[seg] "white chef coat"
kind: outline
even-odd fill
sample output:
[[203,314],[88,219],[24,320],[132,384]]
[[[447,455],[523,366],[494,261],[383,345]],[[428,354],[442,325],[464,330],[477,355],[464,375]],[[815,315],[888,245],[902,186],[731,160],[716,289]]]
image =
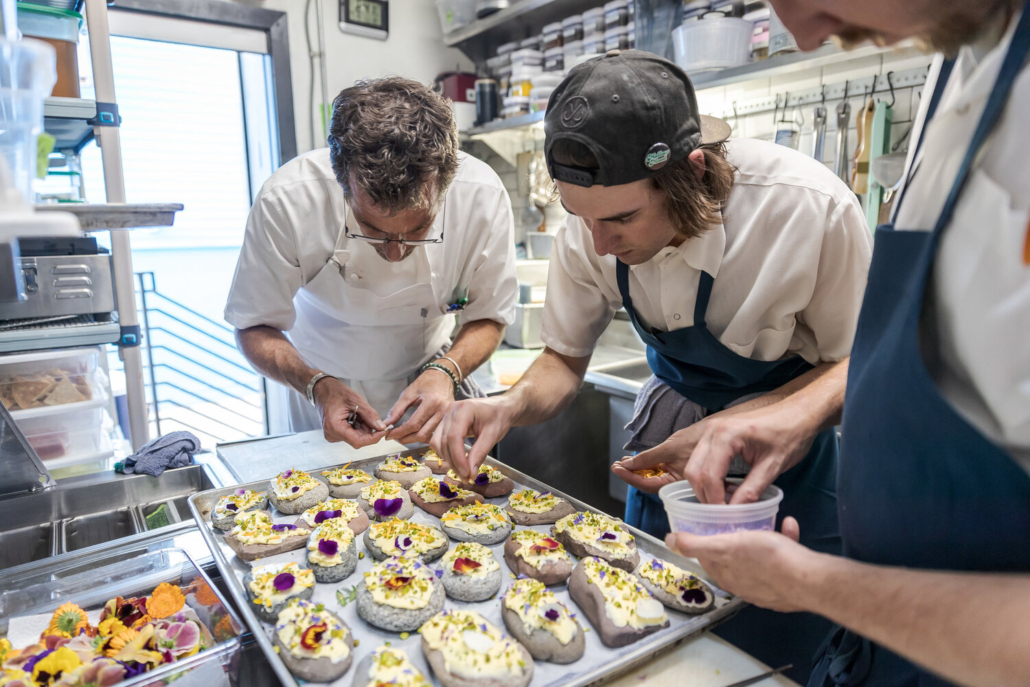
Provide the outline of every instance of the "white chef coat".
[[[415,247],[412,255],[397,264],[385,261],[368,242],[342,235],[350,212],[331,166],[328,149],[317,149],[286,163],[266,181],[250,213],[241,253],[225,311],[225,319],[237,329],[265,325],[284,331],[308,364],[340,378],[361,393],[383,418],[415,372],[448,342],[456,320],[447,307],[467,295],[468,302],[461,314],[462,323],[486,318],[506,325],[513,322],[518,289],[514,265],[513,219],[510,200],[499,177],[486,163],[459,153],[459,168],[427,237],[444,236],[443,243]],[[319,427],[316,412],[294,391],[289,404],[294,431]],[[351,231],[361,232],[351,220]]]
[[[1027,113],[1030,109],[1030,68],[1024,67],[1010,94],[1006,111],[982,148],[938,250],[928,301],[933,317],[924,321],[923,346],[931,350],[924,360],[941,393],[963,417],[1030,471],[1030,266],[1022,260],[1030,226],[1030,139],[1026,131]],[[927,127],[920,154],[896,220],[897,229],[932,230],[1000,69],[1017,17],[1000,43],[989,39],[962,49],[936,113]],[[942,58],[936,58],[911,139],[917,140]]]
[[[738,169],[734,187],[722,216],[724,222],[674,248],[665,248],[647,263],[629,267],[629,287],[634,307],[645,326],[667,332],[691,326],[701,271],[710,273],[714,280],[706,317],[709,331],[734,353],[756,360],[771,361],[798,354],[811,363],[840,360],[849,356],[870,262],[872,238],[855,195],[822,164],[792,149],[757,140],[741,139],[727,142],[728,160]],[[616,257],[595,254],[589,230],[581,219],[570,214],[553,243],[541,340],[559,353],[577,357],[588,356],[622,302],[616,279]]]

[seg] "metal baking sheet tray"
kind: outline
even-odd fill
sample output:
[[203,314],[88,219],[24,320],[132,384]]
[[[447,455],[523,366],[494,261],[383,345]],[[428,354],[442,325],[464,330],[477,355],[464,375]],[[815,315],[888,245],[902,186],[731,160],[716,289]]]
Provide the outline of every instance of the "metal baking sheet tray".
[[[669,610],[670,627],[619,649],[605,647],[585,616],[571,599],[566,587],[552,587],[558,598],[576,613],[585,631],[586,650],[582,659],[570,665],[559,665],[538,661],[534,665],[534,675],[529,687],[583,687],[609,679],[647,661],[657,653],[734,615],[745,603],[713,587],[717,595],[716,608],[703,615],[693,616]],[[241,488],[265,491],[269,480],[254,482],[196,493],[189,498],[190,508],[244,620],[248,625],[283,685],[297,687],[300,682],[292,676],[272,647],[273,625],[260,621],[251,610],[242,579],[251,567],[290,560],[304,561],[305,548],[249,563],[239,559],[223,541],[222,534],[211,525],[209,516],[219,498]],[[420,637],[415,631],[402,641],[399,635],[374,628],[358,617],[355,602],[342,607],[336,597],[337,590],[349,591],[363,579],[362,574],[372,567],[374,559],[366,552],[351,576],[336,584],[316,583],[313,600],[324,604],[348,624],[359,644],[355,651],[354,664],[385,643],[404,649],[410,659],[435,686],[440,684],[430,670],[421,650]],[[476,603],[464,603],[448,598],[444,608],[467,607],[478,612],[504,631],[499,597],[511,582],[510,572],[503,559],[503,543],[491,547],[505,577],[500,593],[492,600]],[[696,562],[675,555],[656,539],[634,528],[629,528],[645,561],[648,556],[659,556],[697,574],[711,584]],[[536,480],[489,457],[486,462],[513,480],[518,486],[550,491],[567,500],[579,510],[597,510],[576,499],[553,490]],[[351,467],[361,468],[370,473],[385,455],[352,462]],[[438,525],[440,520],[416,507],[413,521]],[[333,683],[334,687],[351,686],[355,667]],[[283,515],[271,508],[274,521],[294,523],[298,515]],[[484,501],[504,506],[507,496]],[[321,479],[320,472],[337,466],[328,466],[308,472]],[[425,449],[405,451],[406,456],[421,456]],[[549,532],[550,524],[533,528]],[[359,542],[358,551],[364,551],[364,545]]]

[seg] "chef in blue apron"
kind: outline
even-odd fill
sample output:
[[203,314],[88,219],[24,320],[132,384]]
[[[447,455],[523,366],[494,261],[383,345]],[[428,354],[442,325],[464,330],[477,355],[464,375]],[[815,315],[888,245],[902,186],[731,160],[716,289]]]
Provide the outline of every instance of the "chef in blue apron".
[[[803,48],[818,47],[831,31],[853,37],[873,33],[887,39],[915,34],[948,51],[953,59],[936,58],[916,123],[903,192],[895,208],[893,223],[879,229],[851,360],[844,404],[838,493],[844,557],[827,556],[796,544],[799,526],[804,545],[805,519],[784,521],[783,534],[751,533],[702,538],[677,533],[667,541],[683,554],[697,557],[723,587],[769,609],[817,612],[839,623],[818,654],[809,685],[1013,685],[1030,683],[1030,268],[1030,143],[1025,130],[1030,100],[1030,14],[1022,2],[912,3],[883,36],[880,2],[852,3],[850,13],[837,17],[847,3],[772,0]],[[838,412],[831,402],[821,411]]]
[[[842,389],[871,251],[871,237],[853,193],[822,164],[792,149],[756,140],[725,140],[731,131],[724,122],[700,116],[690,80],[676,65],[646,52],[614,51],[574,69],[552,95],[545,120],[547,164],[569,216],[554,240],[541,336],[548,347],[515,387],[501,396],[453,406],[434,436],[434,447],[458,468],[471,470],[512,425],[542,422],[558,414],[576,395],[597,340],[622,307],[645,345],[653,376],[639,396],[632,429],[634,450],[651,448],[727,413],[772,412],[776,401],[832,377]],[[804,435],[774,459],[749,463],[747,451],[735,465],[705,465],[707,500],[722,501],[726,475],[745,475],[745,491],[761,492],[774,480],[786,493],[781,512],[812,522],[805,543],[821,551],[840,553],[836,498],[837,439],[831,422]],[[830,623],[811,615],[785,615],[749,608],[720,629],[722,635],[767,663],[795,663],[801,680]],[[661,538],[669,529],[664,510],[653,494],[632,490],[627,507],[627,522]],[[478,439],[466,458],[462,439],[472,434]],[[657,479],[648,489],[655,492],[665,479]],[[630,482],[634,476],[625,469],[617,471]]]

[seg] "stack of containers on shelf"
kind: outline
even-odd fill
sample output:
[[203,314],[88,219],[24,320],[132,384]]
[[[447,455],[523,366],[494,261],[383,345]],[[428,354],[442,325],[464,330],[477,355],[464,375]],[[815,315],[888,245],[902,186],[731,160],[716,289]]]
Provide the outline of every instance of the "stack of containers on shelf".
[[530,92],[531,112],[538,112],[546,109],[549,97],[554,90],[562,81],[563,77],[561,73],[545,72],[538,75],[532,79],[532,88]]
[[604,52],[605,12],[604,7],[598,7],[587,11],[582,14],[583,28],[583,48],[584,54],[599,54]]
[[583,15],[572,15],[562,20],[563,46],[563,60],[566,73],[571,67],[571,61],[576,57],[584,53],[583,39],[584,35]]
[[445,34],[452,32],[470,23],[475,19],[475,0],[435,0],[442,31]]
[[561,22],[555,22],[544,26],[542,32],[542,46],[544,59],[543,64],[543,70],[550,72],[560,72],[564,70],[564,57],[563,50],[564,40]]
[[44,351],[0,356],[0,398],[30,444],[49,469],[106,459],[113,455],[110,437],[113,423],[108,412],[110,384],[101,364],[102,349],[98,347],[79,348]]
[[75,2],[65,3],[55,2],[17,2],[17,24],[24,36],[44,41],[55,49],[56,55],[57,79],[52,92],[55,97],[80,98],[80,90],[77,53],[79,36],[84,16],[74,11]]
[[732,0],[716,0],[708,11],[703,11],[700,3],[689,3],[685,10],[685,21],[672,32],[675,61],[685,72],[697,72],[728,68],[747,64],[750,60],[754,23],[738,17],[744,6]]
[[542,73],[543,55],[541,51],[527,48],[517,50],[511,53],[512,72],[508,96],[504,100],[504,106],[501,112],[502,117],[508,118],[530,113],[530,95],[533,85],[533,79]]
[[751,57],[752,61],[762,60],[768,57],[769,50],[770,24],[771,12],[768,6],[762,5],[756,9],[748,11],[742,18],[753,23],[753,29],[751,43]]

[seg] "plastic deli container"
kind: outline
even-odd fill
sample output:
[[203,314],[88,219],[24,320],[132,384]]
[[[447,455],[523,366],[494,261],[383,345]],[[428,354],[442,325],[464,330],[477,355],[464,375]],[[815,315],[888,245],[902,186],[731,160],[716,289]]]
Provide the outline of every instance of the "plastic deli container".
[[542,51],[543,39],[542,34],[524,39],[519,45],[520,49],[530,49],[536,51]]
[[504,107],[500,113],[503,118],[509,118],[519,116],[530,113],[530,97],[528,96],[511,96],[504,98]]
[[549,99],[555,88],[553,87],[533,87],[530,92],[530,103],[532,112],[538,112],[546,110]]
[[104,373],[97,368],[102,350],[98,347],[80,348],[0,356],[0,401],[12,412],[15,419],[26,417],[57,406],[68,406],[85,403],[104,396],[105,380],[101,377]]
[[52,92],[52,96],[76,98],[80,97],[79,78],[77,55],[77,45],[83,18],[81,14],[72,11],[57,9],[40,5],[17,2],[17,17],[19,28],[25,36],[39,39],[51,45],[56,51],[56,71],[57,79]]
[[612,0],[604,4],[605,22],[605,28],[611,28],[617,26],[623,26],[629,23],[629,4],[628,0]]
[[582,15],[572,15],[561,21],[564,43],[567,44],[573,41],[577,41],[582,40],[584,33],[583,20]]
[[[759,500],[753,503],[736,505],[722,504],[704,504],[698,500],[689,482],[684,480],[665,485],[660,489],[659,496],[664,504],[672,532],[684,532],[700,535],[711,535],[744,530],[774,530],[776,518],[783,495],[782,490],[772,484],[765,490]],[[730,479],[726,482],[740,484],[742,479]]]
[[519,43],[520,42],[516,41],[503,44],[498,47],[496,54],[499,56],[508,54],[513,52],[519,48]]
[[560,48],[564,41],[562,31],[562,26],[561,22],[556,22],[544,26],[542,30],[543,48],[544,51],[550,50],[554,48]]
[[494,57],[486,60],[486,67],[491,74],[497,75],[502,70],[506,68],[510,69],[511,65],[511,58],[510,53],[503,55]]
[[514,68],[509,84],[509,95],[514,96],[523,96],[528,97],[533,86],[533,79],[542,73],[542,68],[538,66],[518,66]]
[[43,129],[43,100],[50,94],[55,82],[55,61],[53,48],[41,41],[27,40],[11,42],[0,39],[0,99],[3,124],[0,128],[0,151],[13,177],[13,183],[26,203],[32,203],[34,198],[33,184],[37,171],[37,136]]
[[522,66],[528,66],[533,67],[542,65],[543,61],[543,54],[541,51],[529,49],[521,49],[511,53],[511,62],[513,69],[517,69]]
[[565,68],[563,46],[558,46],[545,51],[544,56],[543,68],[545,72],[562,72]]
[[452,32],[472,22],[475,18],[475,0],[435,0],[442,31],[445,34]]
[[105,400],[99,399],[83,407],[62,412],[15,420],[30,444],[43,461],[92,457],[103,452],[107,447],[105,434],[112,424],[105,407]]
[[174,685],[178,687],[228,687],[234,684],[247,684],[241,674],[243,625],[219,589],[183,549],[173,547],[151,552],[142,547],[129,551],[121,547],[90,553],[84,551],[52,558],[24,572],[9,577],[0,594],[0,625],[16,650],[36,643],[41,629],[45,629],[54,611],[64,603],[76,604],[94,624],[109,600],[149,597],[162,582],[178,586],[186,600],[181,612],[187,618],[204,625],[214,644],[193,655],[186,655],[172,662],[164,663],[141,675],[120,681],[119,685]]
[[591,60],[599,58],[604,56],[604,53],[586,53],[574,57],[570,59],[567,65],[567,69],[570,70],[575,67]]
[[572,59],[584,53],[582,41],[574,41],[570,43],[568,41],[563,47],[564,60],[566,65],[566,69],[570,68],[569,64]]
[[582,14],[583,32],[585,36],[594,33],[603,33],[606,28],[605,23],[605,12],[603,6],[586,11]]
[[605,31],[605,51],[617,49],[624,50],[629,48],[629,30],[628,26],[617,26]]
[[635,49],[636,45],[636,33],[635,22],[631,21],[627,26],[627,31],[628,47],[631,49]]
[[672,33],[675,61],[684,71],[694,72],[740,66],[749,62],[751,51],[751,41],[754,27],[752,23],[739,18],[717,18],[690,22],[677,27]]
[[605,51],[605,34],[595,32],[585,36],[582,42],[584,53],[601,53]]

